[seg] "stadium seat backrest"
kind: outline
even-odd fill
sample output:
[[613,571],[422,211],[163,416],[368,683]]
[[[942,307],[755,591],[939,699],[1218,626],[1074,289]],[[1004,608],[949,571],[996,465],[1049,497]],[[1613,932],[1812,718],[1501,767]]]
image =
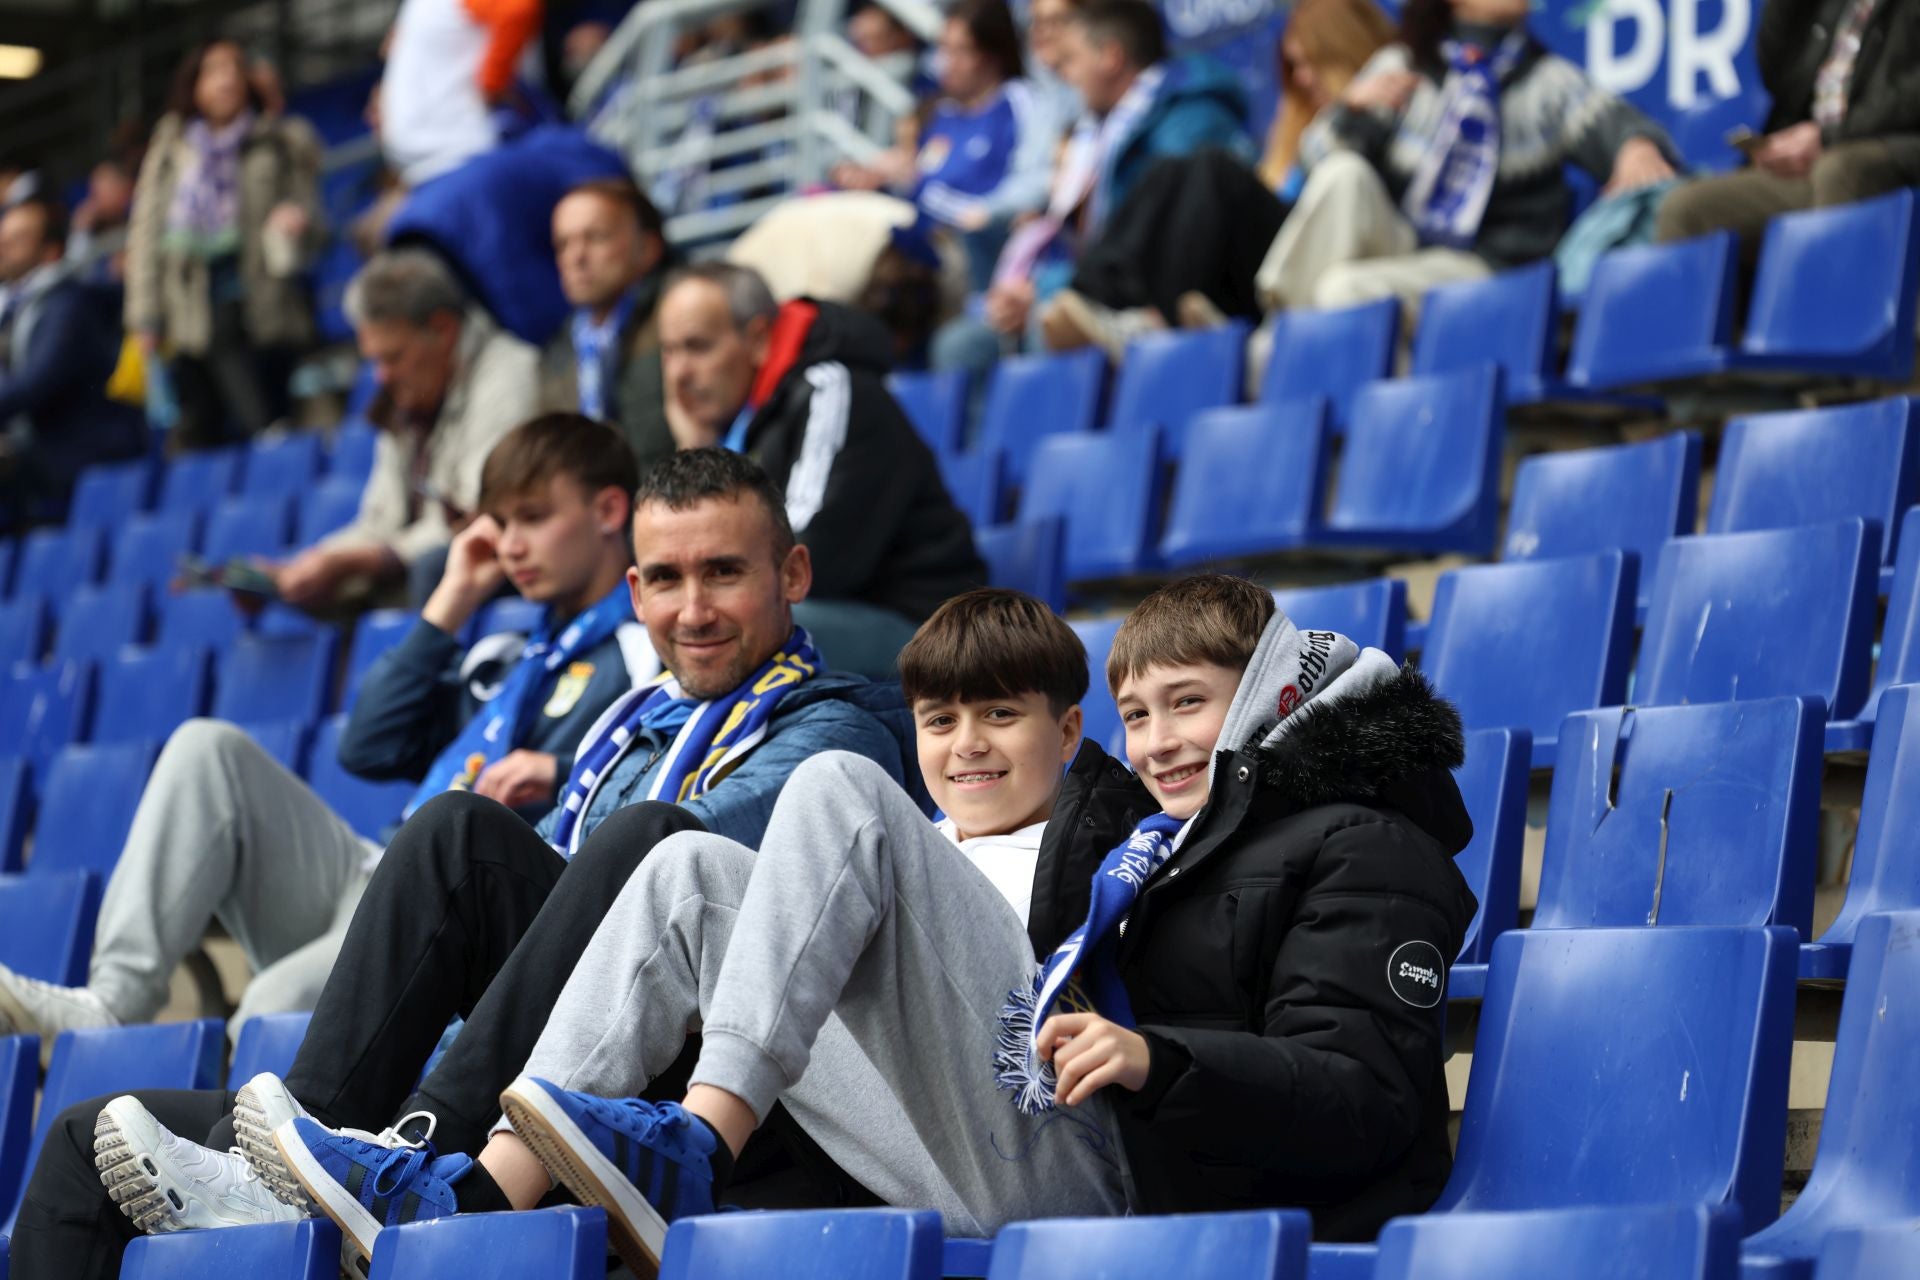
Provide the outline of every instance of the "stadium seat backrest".
[[288,1012],[258,1015],[250,1018],[241,1025],[228,1072],[228,1087],[235,1090],[262,1071],[285,1077],[290,1069],[312,1018],[311,1012]]
[[1822,1245],[1813,1280],[1883,1280],[1887,1277],[1920,1274],[1920,1217],[1877,1227],[1839,1230],[1829,1233]]
[[1634,702],[1656,706],[1805,694],[1822,698],[1834,720],[1857,713],[1866,694],[1877,599],[1877,525],[1857,519],[1789,529],[1680,538],[1667,542],[1657,562],[1635,681]]
[[1791,929],[1702,928],[1511,930],[1495,941],[1453,1171],[1435,1211],[1505,1211],[1594,1205],[1667,1204],[1733,1205],[1746,1232],[1773,1220],[1779,1207],[1795,985],[1796,939]]
[[606,1275],[607,1239],[605,1212],[601,1209],[568,1207],[525,1212],[462,1215],[383,1229],[375,1241],[370,1280],[412,1280],[416,1277],[540,1276],[543,1280],[601,1280]]
[[977,449],[966,453],[943,455],[937,459],[943,483],[952,501],[975,528],[999,524],[1004,499],[1005,457],[997,451]]
[[1106,662],[1121,620],[1117,618],[1092,620],[1084,619],[1070,623],[1086,649],[1090,680],[1089,690],[1083,702],[1083,738],[1124,759],[1122,746],[1124,735],[1118,712],[1105,679]]
[[130,516],[146,510],[152,485],[151,467],[144,461],[91,466],[82,471],[76,482],[68,513],[67,524],[71,527],[92,527],[110,530],[116,528]]
[[206,713],[211,684],[209,656],[203,649],[184,647],[128,650],[101,661],[96,674],[96,703],[90,740],[97,744],[137,741],[164,743],[185,720]]
[[1161,553],[1169,565],[1183,566],[1279,551],[1306,543],[1316,526],[1323,498],[1330,448],[1325,400],[1318,396],[1304,396],[1283,402],[1213,409],[1196,414],[1188,423],[1186,444],[1174,487]]
[[202,548],[204,558],[214,564],[223,564],[234,559],[281,557],[287,549],[293,499],[279,494],[228,499],[215,508],[208,517]]
[[1530,735],[1523,729],[1486,729],[1467,733],[1464,763],[1452,772],[1474,827],[1471,841],[1454,859],[1479,905],[1466,934],[1456,963],[1486,964],[1495,937],[1517,925],[1517,910],[1530,769]]
[[246,621],[235,606],[232,595],[220,588],[201,588],[178,593],[167,593],[160,598],[155,638],[156,645],[164,647],[199,647],[224,655],[246,629]]
[[1618,249],[1603,255],[1596,264],[1582,306],[1568,368],[1568,382],[1585,389],[1607,390],[1719,372],[1728,365],[1733,326],[1737,247],[1731,232],[1719,232],[1698,239]]
[[1777,1223],[1747,1241],[1748,1256],[1813,1259],[1822,1239],[1831,1230],[1920,1218],[1920,1177],[1916,1177],[1916,1153],[1920,1151],[1920,1096],[1913,1087],[1914,1048],[1920,1036],[1920,910],[1868,915],[1859,926],[1845,990],[1817,1150],[1807,1186]]
[[347,691],[344,703],[349,710],[368,671],[380,657],[399,643],[415,625],[419,615],[409,610],[394,608],[372,611],[362,615],[356,622],[349,649],[346,677]]
[[20,870],[24,839],[32,826],[33,812],[32,766],[25,756],[14,754],[0,754],[0,874],[9,874]]
[[1735,420],[1727,426],[1720,450],[1706,526],[1707,533],[1730,533],[1822,523],[1856,516],[1877,522],[1885,545],[1874,549],[1875,564],[1894,559],[1898,517],[1920,497],[1920,419],[1913,399],[1897,398],[1871,403],[1760,415]]
[[91,664],[68,662],[32,670],[17,670],[9,675],[0,675],[0,743],[7,743],[9,752],[26,756],[37,772],[62,748],[83,738],[91,717],[94,676]]
[[1527,1212],[1412,1216],[1391,1221],[1381,1234],[1372,1280],[1567,1280],[1736,1280],[1739,1274],[1740,1222],[1730,1207],[1693,1204],[1552,1209]]
[[1116,379],[1108,420],[1108,431],[1123,433],[1159,427],[1162,447],[1170,457],[1177,457],[1187,424],[1196,412],[1240,402],[1247,329],[1243,322],[1233,322],[1219,328],[1169,331],[1138,337],[1128,344]]
[[1331,534],[1364,537],[1377,534],[1385,544],[1482,554],[1491,552],[1496,529],[1505,420],[1499,371],[1490,365],[1450,374],[1375,382],[1356,394],[1326,526]]
[[[1873,912],[1920,910],[1920,849],[1915,848],[1914,833],[1920,830],[1920,685],[1895,685],[1881,697],[1844,899],[1838,915],[1819,940],[1820,950],[1851,947],[1863,920]],[[1836,971],[1817,975],[1836,978],[1845,972],[1846,959],[1843,953],[1831,967]]]
[[1095,349],[1062,354],[1011,357],[1001,360],[991,373],[975,451],[1004,453],[1009,478],[1015,485],[1024,485],[1034,446],[1047,434],[1092,432],[1099,420],[1107,365],[1105,356]]
[[33,852],[27,864],[27,875],[76,870],[97,872],[104,881],[118,861],[158,749],[147,741],[67,747],[52,759],[42,786]]
[[1343,424],[1349,419],[1353,398],[1363,386],[1392,376],[1400,319],[1398,300],[1389,298],[1340,309],[1300,309],[1279,312],[1274,319],[1271,355],[1261,380],[1260,401],[1280,404],[1310,395],[1326,397],[1334,423]]
[[1556,740],[1561,722],[1569,712],[1624,703],[1632,640],[1635,573],[1631,559],[1616,551],[1581,557],[1468,567],[1443,574],[1438,581],[1421,667],[1441,693],[1456,704],[1468,729],[1511,727],[1528,729],[1536,746]]
[[251,498],[274,497],[288,498],[296,496],[311,488],[321,472],[323,464],[322,440],[317,432],[301,431],[255,440],[248,448],[243,462],[239,490],[241,495]]
[[327,455],[327,479],[341,481],[357,490],[363,486],[373,467],[378,438],[378,431],[365,421],[351,420],[342,424],[336,431]]
[[1555,558],[1618,549],[1635,553],[1644,579],[1650,578],[1653,562],[1666,539],[1695,532],[1702,439],[1694,432],[1677,432],[1648,441],[1607,447],[1536,454],[1521,462],[1516,472],[1502,555],[1507,560]]
[[1345,635],[1361,646],[1381,649],[1397,661],[1403,656],[1407,611],[1405,581],[1384,577],[1332,586],[1283,589],[1273,591],[1276,606],[1301,628],[1334,631]]
[[[17,1200],[29,1170],[27,1159],[32,1137],[35,1097],[39,1079],[39,1040],[37,1036],[0,1036],[0,1222]],[[6,1272],[6,1241],[0,1238],[0,1280],[4,1280]]]
[[1540,399],[1551,376],[1557,332],[1556,273],[1550,260],[1476,280],[1444,285],[1429,291],[1421,304],[1419,325],[1413,344],[1410,373],[1419,376],[1459,371],[1490,362],[1502,368],[1510,403],[1525,403]]
[[303,777],[306,771],[307,741],[310,730],[305,722],[283,721],[257,721],[236,723],[262,750],[290,772]]
[[336,637],[330,630],[301,636],[246,635],[237,640],[220,665],[213,715],[237,722],[270,721],[317,722],[326,711],[331,683]]
[[322,722],[316,731],[309,752],[308,779],[315,793],[360,835],[377,840],[400,821],[401,812],[417,787],[416,781],[371,781],[349,774],[338,762],[338,742],[346,717],[335,717]]
[[197,551],[200,514],[190,510],[166,510],[132,517],[122,525],[115,537],[107,580],[111,583],[150,583],[164,586],[177,575],[181,556]]
[[77,588],[63,605],[52,655],[55,660],[109,660],[124,647],[140,643],[146,635],[149,589],[145,582],[119,582]]
[[1050,518],[974,529],[974,546],[988,567],[988,580],[991,585],[1019,590],[1036,597],[1057,612],[1064,613],[1067,603],[1064,563],[1064,521]]
[[888,388],[919,434],[937,455],[961,451],[968,396],[968,373],[964,370],[945,370],[925,373],[895,373],[887,379]]
[[1571,715],[1563,727],[1552,787],[1534,928],[1653,925],[1785,925],[1810,938],[1825,717],[1818,700],[1791,697],[1670,707],[1614,708]]
[[118,1280],[202,1280],[206,1277],[257,1277],[261,1280],[331,1280],[340,1273],[340,1230],[328,1219],[321,1217],[291,1222],[257,1224],[214,1231],[205,1230],[138,1236],[127,1245]]
[[209,511],[234,492],[244,454],[240,448],[223,448],[180,455],[170,463],[162,476],[157,510],[164,512],[189,511],[199,513]]
[[49,611],[45,600],[36,594],[0,602],[0,671],[10,670],[17,663],[37,664],[45,650]]
[[83,984],[87,977],[95,923],[104,883],[101,877],[85,871],[47,872],[28,876],[0,875],[0,964],[26,976],[66,985]]
[[330,533],[351,523],[358,513],[364,486],[364,479],[336,475],[328,476],[306,493],[301,501],[296,536],[296,545],[309,546]]
[[60,601],[76,587],[98,581],[103,562],[106,534],[100,529],[83,525],[62,529],[41,529],[28,534],[21,545],[12,594],[16,598],[35,593],[52,601]]
[[1896,684],[1920,683],[1920,520],[1914,519],[1920,508],[1911,508],[1902,516],[1893,576],[1880,635],[1873,685],[1860,715],[1865,719],[1876,719],[1876,709],[1887,689]]
[[936,1280],[941,1274],[943,1236],[938,1213],[926,1210],[862,1209],[830,1211],[795,1211],[722,1214],[683,1219],[670,1228],[662,1260],[660,1280],[752,1280],[775,1275],[804,1280]]
[[1106,1280],[1153,1280],[1158,1277],[1182,1276],[1202,1280],[1297,1280],[1306,1276],[1310,1223],[1306,1213],[1297,1209],[1252,1212],[1049,1220],[1015,1223],[1002,1229],[995,1242],[987,1280],[1043,1280],[1065,1276],[1098,1276]]
[[1066,520],[1065,569],[1069,582],[1127,576],[1149,567],[1153,525],[1159,514],[1162,477],[1157,450],[1158,431],[1145,428],[1134,432],[1050,436],[1035,451],[1031,474],[1021,501],[1020,519],[1059,518]]
[[1781,214],[1767,224],[1741,349],[1750,356],[1782,360],[1799,369],[1855,375],[1903,384],[1912,378],[1915,356],[1916,291],[1920,288],[1920,223],[1916,219],[1916,192],[1906,188],[1876,198]]

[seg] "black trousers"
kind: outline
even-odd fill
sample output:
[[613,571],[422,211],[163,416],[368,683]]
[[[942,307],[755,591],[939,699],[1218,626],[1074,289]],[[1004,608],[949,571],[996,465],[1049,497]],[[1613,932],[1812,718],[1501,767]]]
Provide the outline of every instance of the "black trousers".
[[1078,292],[1114,309],[1154,307],[1170,322],[1176,320],[1178,297],[1188,291],[1202,292],[1226,315],[1257,320],[1263,314],[1254,290],[1254,277],[1288,210],[1248,165],[1225,150],[1208,149],[1187,156],[1164,158],[1147,171],[1083,252],[1071,285]]

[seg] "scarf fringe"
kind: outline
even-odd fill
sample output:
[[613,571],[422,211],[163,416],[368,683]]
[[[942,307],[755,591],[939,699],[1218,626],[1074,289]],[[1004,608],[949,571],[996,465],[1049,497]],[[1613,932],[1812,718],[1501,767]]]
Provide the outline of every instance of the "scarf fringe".
[[994,1057],[994,1074],[997,1087],[1012,1094],[1011,1100],[1018,1111],[1029,1116],[1039,1116],[1055,1108],[1056,1079],[1051,1064],[1039,1061],[1033,1050],[1039,990],[1044,977],[1044,970],[1036,972],[1029,986],[1010,990],[1007,1001],[999,1012]]

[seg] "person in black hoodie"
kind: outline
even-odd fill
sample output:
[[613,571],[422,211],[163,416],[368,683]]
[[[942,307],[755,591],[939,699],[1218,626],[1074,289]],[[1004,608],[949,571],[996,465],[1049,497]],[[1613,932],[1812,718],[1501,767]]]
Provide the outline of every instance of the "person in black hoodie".
[[670,424],[682,449],[718,444],[753,457],[784,492],[789,522],[814,559],[814,595],[794,613],[835,668],[888,678],[900,648],[943,601],[986,580],[967,522],[946,491],[933,455],[883,384],[891,359],[889,337],[876,321],[849,308],[803,299],[779,305],[759,275],[736,265],[713,263],[682,268],[669,278],[659,305],[659,329]]

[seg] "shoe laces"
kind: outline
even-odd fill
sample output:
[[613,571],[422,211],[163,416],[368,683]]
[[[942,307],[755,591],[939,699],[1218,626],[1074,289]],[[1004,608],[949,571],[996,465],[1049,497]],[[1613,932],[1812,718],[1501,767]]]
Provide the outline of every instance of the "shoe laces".
[[[430,1144],[437,1125],[437,1117],[434,1113],[422,1110],[409,1113],[378,1134],[374,1139],[376,1145],[391,1147],[403,1147],[426,1146]],[[426,1122],[425,1131],[418,1143],[405,1137],[403,1131],[407,1124],[417,1118],[424,1118]]]
[[681,1106],[669,1103],[655,1103],[635,1098],[616,1100],[592,1098],[590,1108],[603,1123],[631,1128],[634,1136],[644,1141],[684,1135],[692,1122],[689,1115]]
[[390,1197],[403,1188],[410,1186],[426,1164],[437,1155],[431,1143],[423,1142],[416,1146],[402,1146],[391,1151],[375,1166],[373,1189],[375,1195]]

